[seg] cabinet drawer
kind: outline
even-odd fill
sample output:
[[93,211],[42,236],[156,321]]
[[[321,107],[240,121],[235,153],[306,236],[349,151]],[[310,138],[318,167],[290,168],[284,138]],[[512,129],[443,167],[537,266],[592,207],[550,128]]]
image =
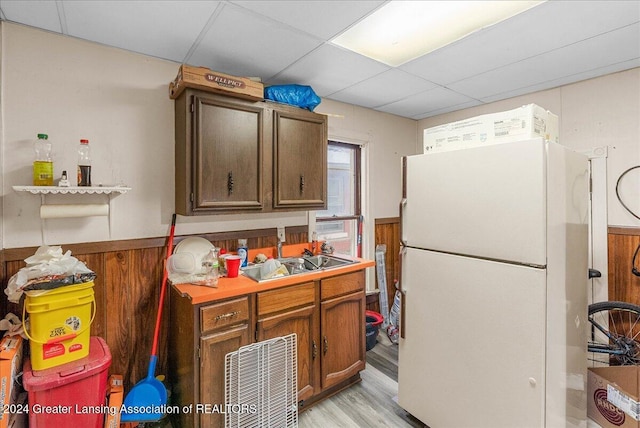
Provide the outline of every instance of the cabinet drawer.
[[321,300],[325,300],[337,296],[347,294],[352,292],[364,290],[365,284],[364,270],[352,273],[328,278],[321,280]]
[[277,312],[305,305],[313,304],[315,300],[315,284],[312,282],[302,284],[264,292],[258,294],[257,300],[258,312],[258,317],[268,314]]
[[241,321],[249,321],[249,297],[245,296],[240,298],[214,304],[201,308],[200,315],[201,331],[204,332],[235,324]]

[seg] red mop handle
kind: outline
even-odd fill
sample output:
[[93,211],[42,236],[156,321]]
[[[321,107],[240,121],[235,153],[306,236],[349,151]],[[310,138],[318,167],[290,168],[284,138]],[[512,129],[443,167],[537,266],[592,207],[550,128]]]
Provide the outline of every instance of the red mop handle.
[[157,348],[163,307],[168,274],[166,264],[168,259],[172,253],[174,233],[175,231],[176,214],[174,212],[172,219],[168,242],[166,259],[163,265],[163,272],[159,302],[155,327],[153,343],[151,353],[152,356],[157,355]]

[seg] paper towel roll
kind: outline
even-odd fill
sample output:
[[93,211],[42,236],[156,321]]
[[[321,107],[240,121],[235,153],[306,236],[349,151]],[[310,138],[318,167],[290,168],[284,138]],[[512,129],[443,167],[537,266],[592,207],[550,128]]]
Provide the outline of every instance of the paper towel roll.
[[40,210],[40,216],[42,219],[53,218],[71,218],[78,217],[101,216],[109,216],[109,204],[65,204],[63,205],[41,205]]

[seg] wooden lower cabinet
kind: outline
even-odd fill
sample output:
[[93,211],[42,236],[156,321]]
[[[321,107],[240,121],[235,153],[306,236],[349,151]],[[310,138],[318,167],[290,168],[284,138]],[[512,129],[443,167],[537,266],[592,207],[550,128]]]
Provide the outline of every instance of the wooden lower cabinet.
[[[200,343],[200,373],[199,384],[201,404],[222,405],[225,401],[224,375],[225,371],[225,358],[226,354],[237,350],[242,346],[252,343],[248,324],[243,324],[238,326],[229,328],[223,331],[202,337]],[[209,413],[201,412],[199,427],[224,427],[224,413]]]
[[246,295],[218,302],[212,302],[193,306],[188,296],[182,295],[172,287],[171,302],[169,349],[169,381],[171,385],[171,393],[170,404],[180,406],[192,406],[190,411],[181,411],[173,416],[173,426],[184,427],[215,428],[224,427],[224,413],[210,409],[224,409],[225,355],[253,342],[253,331],[255,307],[253,295]]
[[298,400],[307,400],[320,390],[318,383],[319,374],[317,362],[318,358],[319,329],[318,320],[319,314],[316,303],[316,285],[313,281],[304,284],[288,287],[281,289],[259,293],[257,297],[258,316],[257,323],[257,340],[260,341],[295,333],[297,337],[298,394]]
[[182,296],[174,288],[171,297],[171,319],[169,367],[169,380],[172,386],[171,404],[182,406],[193,405],[194,411],[175,415],[174,426],[207,428],[224,426],[224,413],[196,412],[196,405],[209,405],[224,408],[225,355],[245,345],[255,342],[297,333],[298,400],[302,405],[311,404],[334,393],[359,379],[358,373],[365,368],[365,306],[364,271],[350,273],[237,297],[223,301],[192,305],[188,296]]
[[365,334],[365,301],[363,293],[355,293],[321,302],[322,357],[321,362],[322,388],[329,388],[355,375],[365,368],[366,361],[365,356],[366,349]]
[[358,374],[366,365],[365,307],[366,303],[365,290],[365,279],[364,270],[356,272],[322,279],[320,283],[321,343],[322,350],[321,369],[322,388],[326,389],[339,384]]

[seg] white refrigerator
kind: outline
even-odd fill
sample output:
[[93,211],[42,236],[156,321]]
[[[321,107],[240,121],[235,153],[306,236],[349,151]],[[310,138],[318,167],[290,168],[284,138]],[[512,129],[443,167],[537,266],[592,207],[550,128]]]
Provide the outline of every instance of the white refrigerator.
[[411,156],[403,159],[403,200],[401,204],[401,266],[402,316],[399,346],[398,403],[406,410],[431,428],[541,428],[586,427],[587,324],[589,171],[587,157],[557,144],[534,139],[529,140]]

